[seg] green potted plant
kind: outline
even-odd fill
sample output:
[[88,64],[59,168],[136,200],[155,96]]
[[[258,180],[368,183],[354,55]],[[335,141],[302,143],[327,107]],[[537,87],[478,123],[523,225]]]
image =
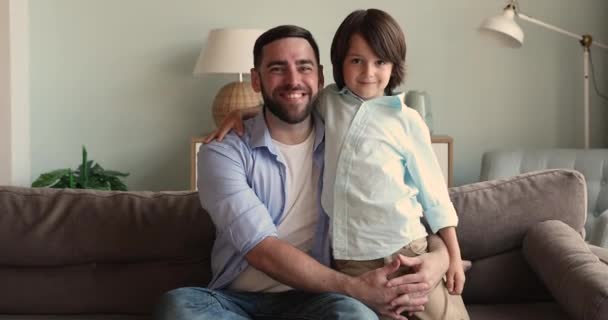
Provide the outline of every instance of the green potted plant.
[[81,189],[114,190],[127,191],[127,186],[120,179],[126,177],[130,174],[116,171],[108,170],[103,169],[100,165],[92,160],[87,160],[87,151],[83,145],[82,152],[82,162],[76,170],[69,169],[60,169],[42,174],[32,183],[32,187],[66,188]]

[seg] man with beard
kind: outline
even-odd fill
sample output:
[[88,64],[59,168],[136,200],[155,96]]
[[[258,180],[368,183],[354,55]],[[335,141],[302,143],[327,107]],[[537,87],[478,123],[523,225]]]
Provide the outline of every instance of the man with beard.
[[[263,33],[254,45],[254,67],[252,71],[252,87],[264,97],[263,113],[245,122],[245,132],[241,138],[232,132],[222,141],[201,146],[199,153],[198,188],[202,205],[209,213],[217,230],[211,260],[213,277],[207,288],[181,288],[165,293],[156,314],[156,319],[254,319],[259,318],[286,319],[379,319],[375,312],[402,320],[401,311],[419,311],[427,300],[426,294],[447,270],[447,252],[441,241],[430,240],[431,253],[415,258],[400,257],[391,264],[356,277],[345,275],[330,269],[328,219],[320,207],[321,173],[323,165],[324,137],[323,123],[311,110],[315,98],[323,83],[317,44],[307,30],[294,26],[280,26]],[[397,286],[388,286],[390,276],[401,265],[411,266],[419,272],[397,278]]]

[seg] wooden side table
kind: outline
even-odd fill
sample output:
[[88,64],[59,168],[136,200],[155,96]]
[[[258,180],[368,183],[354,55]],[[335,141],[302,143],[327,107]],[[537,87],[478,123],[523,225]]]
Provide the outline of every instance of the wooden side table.
[[453,185],[453,138],[449,136],[445,135],[437,135],[431,137],[432,142],[432,146],[440,166],[447,185],[449,187]]
[[[453,182],[453,141],[452,137],[445,135],[438,135],[436,136],[432,136],[432,145],[446,182],[447,186],[452,186]],[[197,154],[200,146],[201,146],[203,138],[201,137],[196,137],[191,139],[191,173],[190,182],[192,191],[197,189]]]

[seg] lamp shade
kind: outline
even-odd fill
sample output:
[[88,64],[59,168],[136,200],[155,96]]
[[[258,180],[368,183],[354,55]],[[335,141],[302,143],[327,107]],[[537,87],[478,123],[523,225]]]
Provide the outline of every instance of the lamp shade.
[[229,74],[233,73],[244,74],[248,74],[253,66],[253,49],[255,41],[264,31],[259,29],[214,29],[209,32],[206,47],[201,51],[193,72],[195,75],[209,73],[225,73]]
[[250,83],[242,81],[242,74],[248,74],[253,66],[253,49],[256,39],[265,31],[258,29],[225,29],[214,29],[209,32],[206,46],[201,52],[196,63],[193,73],[194,75],[214,73],[233,74],[239,74],[239,82],[233,82],[226,85],[218,92],[214,99],[212,107],[212,111],[215,123],[219,126],[222,122],[225,116],[234,110],[248,108],[257,106],[261,104],[262,100],[261,94],[254,91]]
[[482,23],[479,29],[481,33],[498,41],[503,45],[507,47],[518,48],[522,46],[524,39],[524,34],[521,28],[517,24],[514,19],[515,13],[512,8],[509,7],[504,10],[502,14],[485,19]]

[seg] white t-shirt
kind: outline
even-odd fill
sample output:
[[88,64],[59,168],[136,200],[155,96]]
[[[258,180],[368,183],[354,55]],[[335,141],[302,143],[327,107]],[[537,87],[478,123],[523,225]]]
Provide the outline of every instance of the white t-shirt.
[[[273,141],[280,151],[280,160],[286,165],[286,201],[283,216],[277,227],[278,233],[278,238],[307,253],[312,249],[314,234],[318,218],[318,184],[320,172],[313,164],[313,151],[315,134],[313,129],[304,142],[296,145],[286,145],[274,140]],[[258,292],[279,292],[293,289],[275,280],[252,266],[248,266],[230,285],[229,289],[237,291]]]

